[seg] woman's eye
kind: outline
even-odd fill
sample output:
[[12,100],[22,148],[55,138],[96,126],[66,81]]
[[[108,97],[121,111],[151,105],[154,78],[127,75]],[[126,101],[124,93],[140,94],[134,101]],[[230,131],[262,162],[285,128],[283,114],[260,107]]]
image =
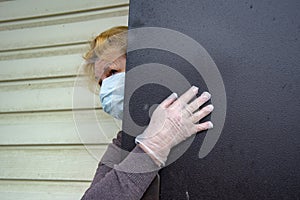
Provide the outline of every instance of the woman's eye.
[[[117,71],[119,70],[111,69],[109,71],[108,69],[104,75],[105,78],[104,79],[109,77],[119,72]],[[99,84],[101,87],[102,83],[102,79],[99,79],[98,85]]]
[[113,69],[110,71],[111,76],[112,75],[115,74],[119,71]]
[[102,83],[102,79],[98,79],[98,83],[101,87]]

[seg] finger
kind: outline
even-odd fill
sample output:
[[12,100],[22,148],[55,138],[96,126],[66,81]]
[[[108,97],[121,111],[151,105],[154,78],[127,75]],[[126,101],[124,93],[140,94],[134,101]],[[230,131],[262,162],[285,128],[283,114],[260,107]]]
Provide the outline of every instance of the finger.
[[192,113],[196,111],[201,106],[211,98],[211,94],[207,92],[203,92],[200,97],[197,98],[187,106],[187,109],[190,110],[188,111]]
[[177,93],[173,93],[161,103],[160,106],[164,108],[168,108],[178,97]]
[[184,93],[184,94],[180,96],[176,102],[173,104],[176,104],[176,106],[180,105],[180,107],[185,107],[192,98],[195,97],[195,96],[198,92],[199,88],[195,86],[193,86],[188,90]]
[[213,123],[210,121],[205,122],[200,124],[195,125],[197,132],[203,131],[206,130],[214,128],[213,127]]
[[194,123],[196,123],[208,115],[213,111],[214,107],[213,105],[210,105],[206,106],[200,110],[195,113],[191,116],[193,124]]

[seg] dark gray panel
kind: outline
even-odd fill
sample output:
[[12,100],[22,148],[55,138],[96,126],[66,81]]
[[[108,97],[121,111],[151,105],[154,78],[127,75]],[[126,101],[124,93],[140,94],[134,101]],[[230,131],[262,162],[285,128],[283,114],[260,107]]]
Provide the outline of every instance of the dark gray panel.
[[[222,75],[226,90],[227,100],[227,115],[225,125],[221,136],[217,144],[211,153],[203,159],[198,159],[198,153],[205,133],[197,136],[188,151],[178,160],[161,171],[161,199],[300,199],[300,125],[299,121],[300,111],[299,99],[300,95],[299,79],[300,75],[300,1],[292,0],[254,1],[190,0],[183,1],[175,0],[130,0],[129,28],[146,27],[163,27],[179,31],[193,38],[205,47],[216,63]],[[128,53],[127,70],[144,63],[161,63],[173,67],[185,76],[190,78],[190,83],[199,85],[202,91],[207,89],[202,77],[193,77],[193,69],[190,64],[178,56],[164,51],[152,49],[145,49]],[[146,104],[150,105],[158,102],[170,93],[169,89],[154,84],[142,86],[136,93],[136,97],[124,99],[129,105],[136,123],[147,124],[149,119],[144,108]],[[129,148],[133,146],[132,138],[124,136],[125,145]]]

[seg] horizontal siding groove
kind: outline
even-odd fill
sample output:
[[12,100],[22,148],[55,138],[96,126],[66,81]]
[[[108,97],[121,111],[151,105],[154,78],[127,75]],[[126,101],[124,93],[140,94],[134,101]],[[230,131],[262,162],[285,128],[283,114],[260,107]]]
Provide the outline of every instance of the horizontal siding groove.
[[[75,76],[71,76],[73,77],[58,78],[54,79],[48,78],[39,80],[39,79],[30,80],[26,81],[22,81],[2,82],[0,85],[0,91],[4,91],[8,89],[17,88],[18,90],[25,89],[30,89],[30,88],[34,89],[38,87],[41,88],[47,88],[52,87],[50,88],[57,87],[74,87],[74,82],[77,81],[74,77],[77,77]],[[83,84],[87,82],[82,82]]]
[[50,113],[65,112],[82,111],[93,111],[102,110],[102,108],[100,107],[97,107],[93,108],[79,108],[69,109],[65,109],[49,110],[51,111],[47,110],[34,110],[22,111],[12,112],[14,111],[10,112],[1,112],[0,110],[0,115],[4,115],[5,113],[5,115],[16,114],[28,114],[43,113],[47,113],[52,112]]
[[0,24],[0,31],[11,30],[30,28],[38,27],[55,25],[86,21],[91,20],[114,17],[119,16],[127,16],[129,11],[129,7],[127,5],[126,7],[122,7],[117,9],[101,10],[101,12],[96,12],[83,15],[82,13],[76,13],[72,15],[68,16],[63,15],[58,17],[53,17],[45,19],[41,19],[21,21],[17,21],[13,23],[4,23]]
[[108,143],[99,144],[95,144],[91,143],[92,144],[48,144],[42,145],[44,144],[28,145],[21,144],[15,145],[0,145],[0,151],[7,150],[59,150],[57,149],[64,150],[80,150],[88,148],[92,148],[93,149],[98,148],[105,149]]
[[50,113],[48,112],[54,113],[65,112],[82,111],[93,111],[102,110],[102,108],[100,107],[96,107],[94,108],[88,108],[66,109],[49,110],[35,110],[19,111],[3,112],[0,111],[0,116],[3,115],[7,115],[24,114],[31,114],[46,113]]
[[67,180],[61,179],[63,180],[57,179],[58,180],[52,179],[12,179],[0,178],[0,181],[5,182],[25,182],[26,184],[30,184],[30,182],[34,182],[35,184],[35,182],[39,183],[43,182],[48,183],[54,182],[54,183],[58,182],[59,183],[89,183],[92,181],[90,180],[81,180],[83,179],[77,180]]
[[0,20],[0,23],[7,23],[19,21],[24,21],[36,19],[41,20],[44,18],[48,18],[60,16],[64,16],[77,14],[82,13],[87,13],[96,11],[100,11],[104,10],[118,8],[127,7],[130,5],[127,3],[125,4],[115,5],[111,6],[101,7],[91,9],[79,10],[68,12],[64,12],[52,14],[36,16],[11,19],[7,20]]
[[51,112],[52,113],[59,112],[78,111],[90,111],[88,110],[93,111],[102,110],[102,108],[100,107],[97,107],[93,108],[87,108],[67,109],[45,110],[29,110],[21,111],[17,111],[1,112],[0,110],[0,115],[18,114],[28,114],[43,113],[47,113]]
[[67,47],[71,46],[84,45],[88,45],[88,41],[80,41],[82,42],[70,43],[65,43],[53,45],[39,46],[25,48],[21,48],[11,49],[0,50],[0,54],[3,53],[13,52],[17,51],[21,51],[36,50],[40,50],[52,48]]
[[62,145],[64,148],[62,149],[71,148],[79,148],[77,147],[83,148],[86,146],[105,146],[111,143],[107,142],[97,143],[96,142],[94,143],[72,143],[70,144],[66,143],[48,144],[38,143],[40,144],[0,144],[0,151],[4,149],[6,150],[13,149],[41,149],[48,148],[46,149],[53,148],[57,149],[57,148],[61,149]]
[[1,80],[0,78],[0,84],[3,83],[21,82],[27,81],[31,81],[48,80],[50,79],[53,80],[65,78],[75,78],[78,76],[74,75],[67,75],[63,76],[63,75],[61,76],[51,76],[41,77],[25,78],[12,79],[6,80]]
[[84,43],[84,44],[77,45],[79,44],[69,44],[52,47],[36,49],[33,48],[25,50],[19,51],[21,50],[9,51],[7,52],[3,51],[0,55],[0,60],[10,60],[19,59],[36,58],[54,56],[66,55],[75,54],[82,54],[87,51],[88,47],[87,42]]

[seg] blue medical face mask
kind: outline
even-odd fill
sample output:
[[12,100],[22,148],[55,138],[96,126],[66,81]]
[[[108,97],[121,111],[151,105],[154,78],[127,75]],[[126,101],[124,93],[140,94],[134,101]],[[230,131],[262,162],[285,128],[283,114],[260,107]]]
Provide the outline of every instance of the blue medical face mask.
[[99,93],[101,103],[104,111],[112,116],[117,119],[122,120],[123,114],[123,108],[124,94],[125,76],[125,72],[120,72],[122,73],[117,73],[110,76],[110,77],[106,78],[102,81],[102,85],[100,91],[100,95]]

